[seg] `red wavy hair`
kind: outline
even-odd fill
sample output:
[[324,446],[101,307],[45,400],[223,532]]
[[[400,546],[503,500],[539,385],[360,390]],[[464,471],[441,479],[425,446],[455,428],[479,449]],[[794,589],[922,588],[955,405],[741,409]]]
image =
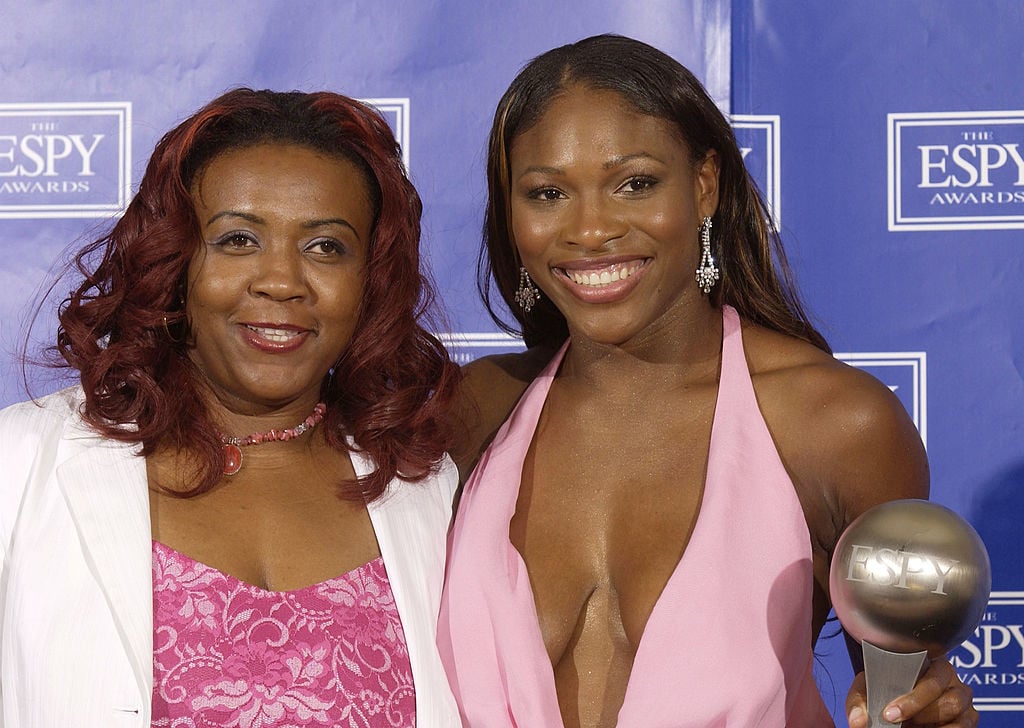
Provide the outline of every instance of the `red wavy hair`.
[[83,248],[73,260],[83,280],[60,306],[56,348],[65,365],[78,370],[85,395],[83,418],[100,433],[115,440],[141,442],[143,456],[168,445],[191,455],[197,463],[196,485],[182,495],[196,495],[212,488],[221,478],[222,458],[219,437],[198,393],[197,373],[187,356],[188,326],[184,310],[187,267],[201,238],[190,192],[192,180],[216,156],[228,150],[266,143],[296,144],[351,161],[363,171],[374,209],[374,224],[367,263],[364,297],[354,338],[322,384],[327,441],[335,448],[347,449],[347,435],[376,462],[377,471],[354,482],[341,483],[341,496],[352,499],[377,498],[396,475],[416,481],[431,473],[452,441],[448,415],[459,373],[441,344],[419,324],[433,300],[432,289],[421,271],[418,250],[422,204],[405,171],[394,135],[382,116],[368,106],[339,94],[259,91],[235,88],[208,104],[163,137],[151,157],[137,193],[111,232]]

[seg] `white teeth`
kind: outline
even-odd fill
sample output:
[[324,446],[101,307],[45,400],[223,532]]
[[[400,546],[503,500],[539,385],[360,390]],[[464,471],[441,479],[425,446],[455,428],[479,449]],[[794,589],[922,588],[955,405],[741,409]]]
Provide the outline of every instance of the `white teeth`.
[[249,328],[258,334],[262,338],[278,343],[283,343],[288,341],[298,335],[298,332],[293,330],[249,326]]
[[615,267],[610,270],[589,273],[572,271],[566,271],[567,275],[578,285],[597,287],[607,285],[611,283],[626,279],[635,273],[639,268],[641,264],[633,264],[628,267],[623,268]]

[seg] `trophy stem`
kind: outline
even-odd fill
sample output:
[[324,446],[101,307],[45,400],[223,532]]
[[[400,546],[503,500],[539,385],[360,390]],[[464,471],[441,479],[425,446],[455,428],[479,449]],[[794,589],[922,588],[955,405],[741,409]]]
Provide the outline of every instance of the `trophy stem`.
[[888,703],[894,699],[911,691],[922,671],[928,651],[909,653],[894,653],[875,646],[865,640],[861,642],[864,657],[867,697],[867,709],[869,717],[868,728],[882,728],[887,726],[902,725],[889,722],[882,717],[882,712]]

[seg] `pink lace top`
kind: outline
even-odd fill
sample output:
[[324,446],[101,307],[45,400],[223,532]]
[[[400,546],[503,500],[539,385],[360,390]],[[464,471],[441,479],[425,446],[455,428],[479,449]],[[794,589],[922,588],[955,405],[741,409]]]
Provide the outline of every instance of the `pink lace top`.
[[154,541],[153,546],[154,650],[153,726],[183,728],[270,728],[276,726],[349,726],[363,728],[415,726],[415,694],[405,637],[382,559],[377,559],[341,576],[291,592],[270,592],[241,581]]

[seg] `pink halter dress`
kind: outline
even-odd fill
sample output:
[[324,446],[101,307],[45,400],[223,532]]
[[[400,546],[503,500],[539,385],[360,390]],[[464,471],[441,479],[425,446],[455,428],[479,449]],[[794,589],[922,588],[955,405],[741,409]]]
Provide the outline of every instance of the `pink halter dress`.
[[[720,379],[704,493],[698,519],[684,554],[651,613],[637,651],[617,725],[623,728],[818,728],[834,725],[814,682],[811,637],[813,575],[809,533],[800,504],[757,405],[744,354],[738,314],[726,306]],[[543,642],[526,565],[509,539],[509,522],[515,510],[523,464],[552,381],[567,347],[563,349],[529,387],[481,460],[465,488],[451,538],[438,636],[442,658],[467,728],[562,728],[552,667]]]

